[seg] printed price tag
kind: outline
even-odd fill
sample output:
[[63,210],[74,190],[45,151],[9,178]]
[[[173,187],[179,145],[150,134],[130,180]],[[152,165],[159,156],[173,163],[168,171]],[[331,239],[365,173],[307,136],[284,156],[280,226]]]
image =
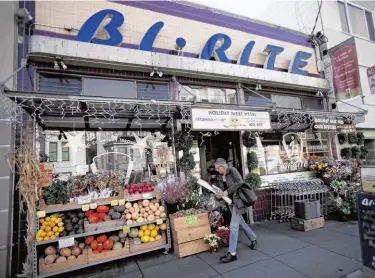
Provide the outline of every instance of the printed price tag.
[[196,224],[198,223],[198,219],[197,215],[189,215],[191,216],[186,216],[185,219],[185,223],[188,224]]
[[124,232],[128,233],[130,230],[130,228],[128,227],[124,227],[123,230]]
[[46,212],[44,211],[37,211],[37,216],[38,218],[42,218],[46,216]]
[[89,206],[90,209],[96,209],[97,207],[97,203],[91,203]]
[[82,211],[84,211],[84,212],[89,210],[90,209],[90,205],[88,204],[84,205],[82,205]]
[[74,244],[74,237],[67,237],[69,238],[65,238],[59,239],[58,243],[59,249],[73,246]]
[[120,206],[125,204],[125,200],[124,199],[120,199],[118,202],[118,203]]
[[92,199],[91,201],[91,195],[85,195],[87,196],[83,196],[77,197],[77,201],[79,205],[91,203]]
[[142,196],[143,199],[152,199],[153,197],[153,193],[152,193],[148,192],[150,193],[143,193]]
[[156,224],[159,225],[163,223],[163,219],[159,218],[161,219],[157,219],[156,222]]
[[118,200],[112,200],[110,204],[112,205],[110,206],[118,206],[119,203]]

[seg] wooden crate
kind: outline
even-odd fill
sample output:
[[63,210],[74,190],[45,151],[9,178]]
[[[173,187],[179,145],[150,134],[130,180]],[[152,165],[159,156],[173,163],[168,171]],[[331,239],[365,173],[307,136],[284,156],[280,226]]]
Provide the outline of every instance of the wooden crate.
[[68,260],[64,262],[54,263],[49,265],[45,264],[44,259],[45,258],[40,258],[39,261],[39,275],[44,274],[51,273],[63,270],[72,268],[76,266],[83,265],[88,263],[88,250],[84,250],[82,254],[83,255],[78,258],[74,260]]
[[175,244],[174,246],[174,250],[178,258],[182,258],[191,255],[203,252],[209,250],[209,244],[204,243],[203,238],[199,238],[201,239],[198,239],[180,244]]
[[211,234],[211,229],[209,225],[205,225],[199,227],[183,230],[181,230],[177,232],[173,230],[172,231],[174,244],[179,244],[199,239],[203,239],[205,235],[210,234]]
[[78,206],[77,205],[76,203],[56,204],[52,205],[46,205],[46,204],[42,198],[40,201],[39,199],[39,210],[42,211],[55,210],[62,209],[60,210],[68,209],[72,208],[73,209]]
[[170,221],[172,230],[174,231],[178,231],[190,229],[202,226],[206,226],[209,225],[208,217],[208,213],[203,213],[201,214],[196,215],[174,218],[176,217],[170,217]]
[[109,259],[109,258],[118,257],[122,255],[128,254],[130,251],[130,244],[129,240],[126,240],[125,243],[124,248],[109,251],[97,254],[93,254],[91,249],[88,250],[88,261],[91,262],[103,261]]
[[87,221],[84,221],[84,231],[86,232],[90,232],[101,231],[114,228],[120,228],[125,226],[126,224],[124,217],[122,218],[117,220],[113,220],[107,221],[91,224]]
[[294,229],[304,231],[308,231],[324,227],[325,225],[324,217],[320,217],[320,218],[311,219],[307,220],[298,218],[292,218],[291,223],[291,227]]
[[166,237],[164,232],[162,235],[162,237],[160,240],[156,240],[152,242],[144,243],[136,245],[131,242],[130,245],[130,252],[132,253],[141,251],[154,248],[165,245],[166,243]]

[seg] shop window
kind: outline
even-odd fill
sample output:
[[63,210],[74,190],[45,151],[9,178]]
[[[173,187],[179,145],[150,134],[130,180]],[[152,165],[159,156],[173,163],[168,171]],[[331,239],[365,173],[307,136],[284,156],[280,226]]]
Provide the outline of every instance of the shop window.
[[[245,103],[246,105],[259,106],[271,106],[273,105],[271,101],[261,97],[261,96],[258,95],[248,91],[245,91],[244,93],[245,99]],[[271,94],[267,93],[260,92],[258,93],[269,99],[271,99]]]
[[136,97],[135,81],[115,80],[109,79],[105,79],[85,78],[84,81],[84,95],[90,96],[109,97],[126,98],[133,99],[137,98]]
[[77,94],[81,94],[82,90],[82,78],[78,77],[68,76],[60,76],[48,74],[39,74],[38,85],[38,91],[42,93],[47,93],[52,94],[56,93]]
[[168,100],[169,98],[169,88],[168,84],[154,83],[149,83],[137,82],[136,86],[137,90],[137,99],[141,99],[150,100],[152,99],[157,100]]
[[322,99],[318,98],[306,97],[302,97],[303,106],[305,110],[322,110],[323,108],[322,103]]
[[213,87],[208,87],[188,85],[184,85],[179,87],[179,99],[182,101],[193,101],[209,103],[237,104],[236,95],[236,90],[234,89],[217,88]]
[[62,148],[61,152],[62,156],[62,161],[69,161],[69,147],[65,147],[65,145],[69,142],[62,142]]
[[57,142],[49,142],[49,162],[57,162]]
[[300,97],[296,97],[283,95],[272,95],[272,100],[275,104],[276,102],[276,107],[281,108],[285,108],[301,110],[302,108],[301,98]]
[[371,11],[364,8],[355,4],[346,2],[338,1],[338,6],[342,28],[343,31],[358,36],[375,41],[375,32],[373,19],[373,15]]

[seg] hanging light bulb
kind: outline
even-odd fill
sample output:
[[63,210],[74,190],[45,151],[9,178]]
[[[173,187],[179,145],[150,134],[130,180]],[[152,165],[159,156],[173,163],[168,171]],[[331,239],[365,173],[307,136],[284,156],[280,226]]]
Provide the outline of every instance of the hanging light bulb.
[[55,70],[59,70],[60,68],[57,61],[55,59],[54,62],[54,68]]

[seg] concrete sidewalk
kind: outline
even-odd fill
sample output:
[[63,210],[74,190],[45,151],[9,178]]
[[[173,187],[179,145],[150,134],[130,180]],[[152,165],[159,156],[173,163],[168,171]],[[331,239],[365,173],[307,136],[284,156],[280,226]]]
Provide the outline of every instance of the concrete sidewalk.
[[[101,267],[99,272],[93,273],[77,273],[75,277],[106,278],[110,277],[125,278],[217,278],[221,277],[230,278],[242,278],[246,277],[257,278],[279,277],[294,278],[306,277],[333,278],[345,277],[361,268],[361,258],[357,224],[328,221],[325,228],[307,232],[302,232],[290,229],[289,224],[272,221],[259,224],[253,227],[258,237],[258,250],[251,250],[248,246],[249,242],[242,232],[237,252],[238,260],[228,264],[221,264],[218,259],[226,250],[220,250],[216,253],[203,253],[178,260],[174,254],[162,255],[160,251],[152,254],[147,254],[121,262]],[[357,273],[350,276],[357,278],[362,277]]]

